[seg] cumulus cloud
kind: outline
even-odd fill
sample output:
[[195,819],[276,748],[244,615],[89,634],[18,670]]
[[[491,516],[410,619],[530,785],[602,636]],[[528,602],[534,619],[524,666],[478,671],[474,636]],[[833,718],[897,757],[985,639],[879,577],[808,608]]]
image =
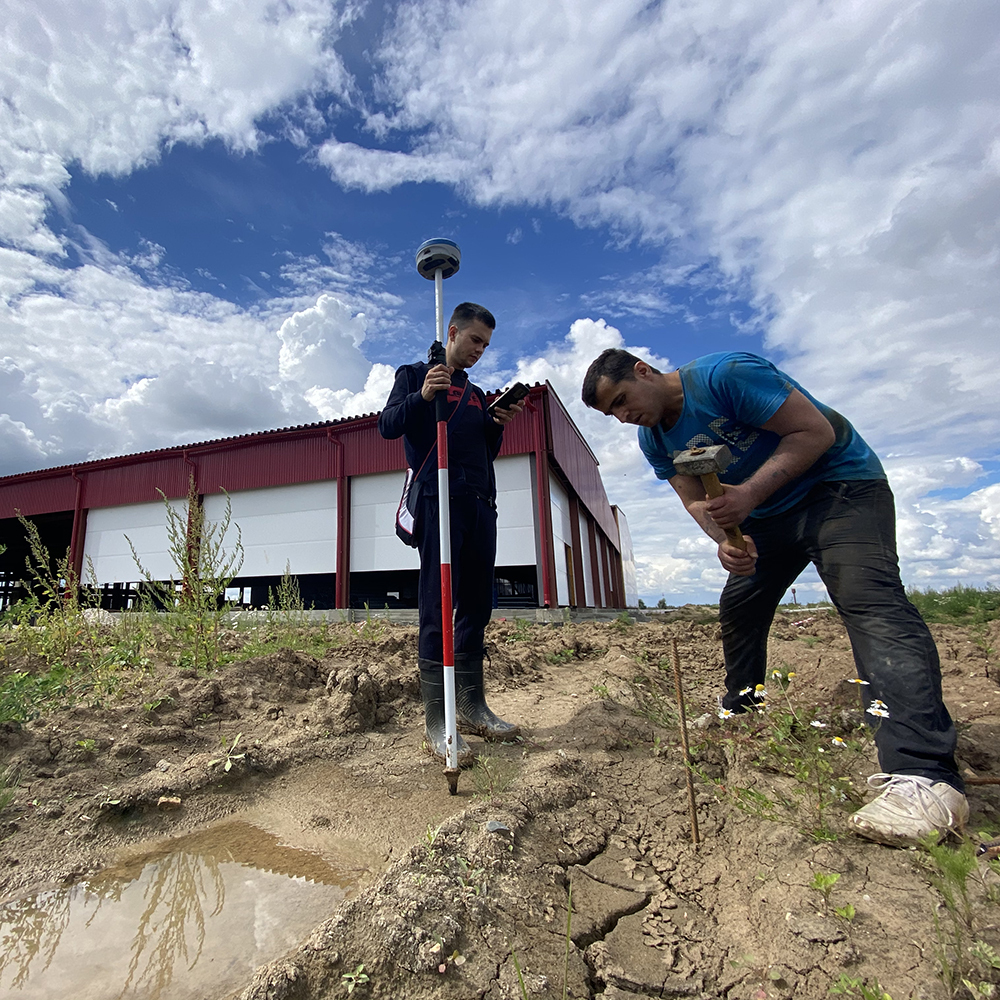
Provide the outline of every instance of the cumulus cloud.
[[284,380],[300,384],[305,389],[316,387],[357,390],[363,386],[371,366],[359,348],[365,337],[367,323],[363,314],[352,315],[350,308],[332,295],[322,294],[311,308],[294,314],[283,322],[278,332],[282,344],[279,356],[279,371]]
[[[211,295],[168,285],[152,286],[123,263],[108,269],[92,266],[57,268],[25,253],[9,253],[8,286],[19,290],[0,312],[0,346],[7,355],[0,362],[0,474],[323,419],[374,408],[372,394],[380,386],[358,346],[364,338],[365,319],[333,295],[321,295],[290,316],[289,303],[267,302],[258,311],[247,311]],[[340,391],[334,402],[322,394]]]
[[[1000,184],[999,7],[985,0],[954,6],[923,0],[829,4],[766,0],[650,5],[640,0],[554,5],[522,0],[404,2],[381,52],[383,103],[371,109],[369,143],[327,141],[320,158],[341,183],[371,191],[427,179],[453,184],[479,204],[552,206],[583,225],[605,224],[623,238],[662,246],[663,265],[610,284],[587,302],[598,314],[689,317],[683,304],[693,275],[724,286],[716,305],[724,315],[727,294],[750,300],[757,314],[735,322],[762,331],[771,354],[820,398],[844,411],[884,456],[950,455],[967,464],[995,457],[1000,422],[993,375],[1000,362]],[[932,504],[937,515],[922,514],[925,531],[944,538],[947,517],[963,517],[958,501]],[[606,445],[607,432],[597,438],[597,451],[612,468],[620,459]],[[980,490],[965,499],[974,506],[989,499]]]
[[[119,175],[154,162],[168,145],[219,139],[234,151],[251,152],[266,142],[262,121],[306,150],[343,186],[374,193],[409,183],[446,183],[480,206],[533,205],[659,251],[660,261],[635,275],[607,275],[565,337],[505,374],[486,356],[480,382],[550,379],[600,458],[610,498],[626,507],[636,541],[642,593],[715,590],[721,574],[668,487],[654,481],[634,443],[634,431],[584,409],[577,399],[584,369],[601,347],[627,344],[629,316],[691,323],[706,312],[719,317],[749,301],[732,324],[764,333],[770,353],[820,398],[844,411],[887,459],[898,495],[904,570],[924,580],[996,580],[996,488],[982,485],[1000,430],[993,376],[1000,362],[1000,152],[998,92],[1000,7],[986,0],[944,5],[925,0],[818,4],[810,0],[729,0],[726,4],[517,0],[407,0],[397,6],[377,52],[375,88],[360,95],[334,50],[338,32],[359,8],[326,0],[137,0],[131,4],[40,0],[8,5],[0,49],[0,337],[0,473],[161,443],[376,409],[387,391],[392,372],[366,363],[363,345],[402,330],[402,299],[388,290],[396,260],[332,233],[313,254],[299,249],[278,260],[277,277],[290,293],[246,309],[193,290],[170,272],[169,254],[148,241],[134,254],[115,253],[83,233],[79,247],[49,225],[54,213],[65,212],[69,167]],[[329,135],[325,108],[360,107],[365,131]],[[687,358],[661,359],[641,345],[632,348],[664,369]]]
[[[1000,360],[998,254],[1000,187],[997,132],[1000,8],[983,0],[956,7],[904,0],[880,4],[729,2],[722,17],[715,4],[582,3],[570,7],[519,0],[401,4],[394,29],[381,51],[385,104],[369,116],[373,136],[407,144],[408,150],[371,148],[330,140],[319,154],[339,182],[375,191],[420,179],[454,183],[480,204],[539,204],[557,207],[581,223],[604,222],[628,237],[663,242],[667,267],[711,261],[716,274],[755,300],[772,349],[822,397],[852,414],[886,449],[950,437],[956,419],[968,424],[975,442],[993,440],[1000,429],[989,374]],[[676,310],[669,274],[654,268],[642,289],[634,279],[627,300],[646,314]]]
[[[287,256],[281,278],[290,294],[245,309],[211,295],[196,293],[172,266],[165,248],[140,236],[136,252],[114,251],[85,231],[74,231],[73,243],[48,226],[52,214],[73,215],[65,193],[73,163],[92,174],[121,174],[152,164],[168,145],[220,139],[235,152],[252,152],[266,141],[260,121],[278,116],[308,132],[324,122],[314,102],[344,100],[352,85],[333,46],[341,26],[357,14],[353,5],[323,0],[292,0],[275,6],[270,0],[141,0],[125,5],[102,1],[82,7],[60,0],[10,6],[0,45],[0,355],[7,355],[0,370],[0,473],[317,419],[331,405],[312,405],[306,392],[340,392],[338,408],[349,411],[354,396],[364,393],[371,367],[359,349],[366,321],[357,312],[390,317],[400,301],[385,292],[372,255],[332,232],[322,260]],[[350,253],[361,272],[336,269]],[[70,249],[82,262],[69,264]]]

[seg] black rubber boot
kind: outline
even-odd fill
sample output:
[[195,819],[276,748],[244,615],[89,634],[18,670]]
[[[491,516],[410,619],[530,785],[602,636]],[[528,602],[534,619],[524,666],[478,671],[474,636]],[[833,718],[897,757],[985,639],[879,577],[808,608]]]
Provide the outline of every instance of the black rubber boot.
[[501,719],[492,712],[485,702],[483,670],[483,653],[455,653],[456,689],[456,699],[459,725],[465,730],[489,740],[504,740],[520,736],[520,727]]
[[[425,716],[425,739],[428,752],[443,763],[447,763],[447,739],[445,725],[443,666],[440,662],[419,658],[420,684]],[[459,767],[471,766],[474,762],[474,752],[458,734],[457,759]]]

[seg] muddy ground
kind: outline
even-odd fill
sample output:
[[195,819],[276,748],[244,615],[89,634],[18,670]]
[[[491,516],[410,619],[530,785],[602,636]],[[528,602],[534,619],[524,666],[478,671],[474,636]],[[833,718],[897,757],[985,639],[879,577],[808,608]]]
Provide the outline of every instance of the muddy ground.
[[[20,773],[15,801],[0,814],[0,895],[9,900],[47,885],[73,884],[158,838],[175,838],[220,821],[246,816],[283,844],[305,849],[357,871],[358,888],[293,950],[260,969],[235,995],[248,1000],[317,1000],[328,997],[439,998],[603,997],[612,1000],[683,996],[753,1000],[825,997],[842,975],[882,986],[895,1000],[969,995],[958,982],[952,995],[940,978],[939,929],[951,927],[925,853],[873,845],[846,833],[845,817],[866,795],[864,777],[878,769],[870,741],[856,737],[862,722],[849,645],[838,619],[821,610],[781,615],[772,632],[770,666],[793,677],[786,692],[819,759],[849,779],[825,794],[796,779],[787,741],[762,719],[721,726],[714,716],[723,672],[718,626],[695,613],[635,624],[494,622],[488,630],[490,703],[500,714],[524,725],[523,742],[491,747],[469,738],[485,755],[450,797],[441,767],[422,753],[415,627],[387,624],[328,626],[328,649],[320,658],[286,650],[203,675],[161,663],[118,703],[61,712],[0,732],[0,763]],[[946,699],[960,727],[960,763],[966,775],[1000,776],[1000,664],[987,658],[1000,639],[997,622],[987,635],[952,626],[932,626],[941,653]],[[970,883],[975,937],[1000,951],[1000,875],[982,859]],[[673,639],[682,663],[700,842],[693,846],[671,663]],[[978,784],[970,786],[971,833],[982,839],[1000,834],[1000,785]],[[810,884],[818,873],[840,874],[828,900]],[[782,713],[786,706],[776,680],[769,698]],[[827,743],[838,734],[850,744],[845,751]],[[347,976],[363,963],[366,983]],[[826,728],[805,729],[813,714]]]

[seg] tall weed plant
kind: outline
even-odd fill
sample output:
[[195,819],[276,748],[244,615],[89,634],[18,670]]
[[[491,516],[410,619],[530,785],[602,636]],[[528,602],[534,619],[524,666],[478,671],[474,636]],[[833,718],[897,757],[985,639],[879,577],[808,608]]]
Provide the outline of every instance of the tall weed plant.
[[[225,598],[225,591],[242,567],[244,553],[240,528],[232,520],[231,504],[227,494],[224,515],[217,523],[208,521],[192,475],[185,502],[180,509],[171,504],[163,492],[159,491],[165,507],[168,550],[176,570],[167,581],[157,580],[144,565],[131,539],[126,538],[144,584],[144,611],[164,610],[163,625],[179,646],[182,665],[201,670],[211,669],[218,664],[222,652],[220,642],[223,622],[232,606]],[[231,528],[235,533],[235,543],[226,539]]]
[[935,910],[934,922],[937,935],[936,954],[939,976],[951,997],[971,996],[977,1000],[993,997],[1000,985],[1000,956],[990,944],[982,939],[982,932],[995,926],[997,914],[995,893],[990,892],[976,859],[976,849],[971,841],[966,839],[955,849],[939,841],[935,835],[923,840],[922,845],[928,854],[931,867],[930,881],[940,894],[943,905]]
[[9,629],[4,657],[9,660],[11,656],[39,658],[46,667],[63,664],[71,651],[77,659],[81,652],[94,653],[95,637],[88,621],[82,614],[83,609],[92,603],[81,589],[79,577],[71,564],[69,552],[59,559],[51,555],[42,542],[38,528],[31,520],[17,514],[28,544],[24,577],[20,582],[25,596],[3,612],[3,622]]

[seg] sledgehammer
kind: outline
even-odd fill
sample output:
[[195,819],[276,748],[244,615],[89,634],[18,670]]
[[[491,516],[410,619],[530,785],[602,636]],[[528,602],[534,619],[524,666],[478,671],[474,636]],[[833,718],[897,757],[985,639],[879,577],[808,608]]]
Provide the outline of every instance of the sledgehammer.
[[[732,461],[732,455],[727,446],[725,444],[692,448],[676,454],[672,459],[675,470],[679,474],[699,477],[708,496],[714,498],[724,496],[724,491],[718,475],[724,471]],[[729,541],[745,551],[747,546],[739,527],[723,529]]]

